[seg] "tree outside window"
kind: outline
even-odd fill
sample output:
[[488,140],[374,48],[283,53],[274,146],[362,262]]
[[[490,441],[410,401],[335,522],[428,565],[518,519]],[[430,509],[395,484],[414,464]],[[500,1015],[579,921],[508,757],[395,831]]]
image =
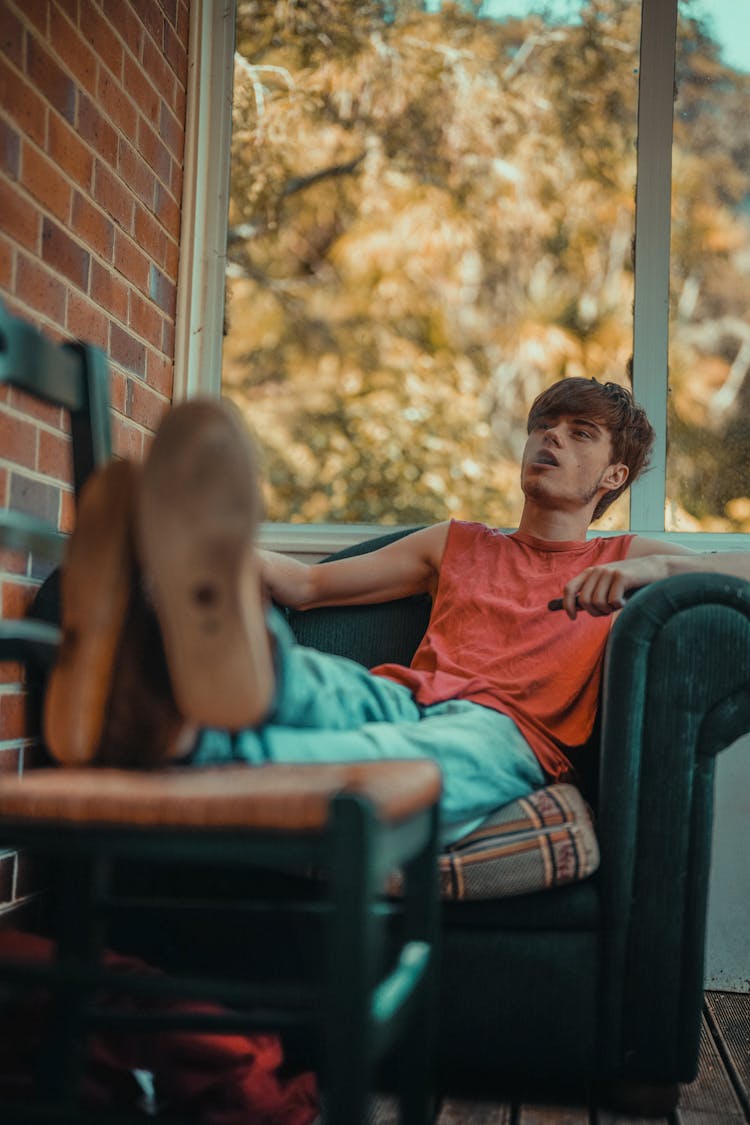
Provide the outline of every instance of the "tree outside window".
[[[456,516],[511,527],[519,518],[517,470],[528,407],[534,396],[559,377],[585,375],[627,383],[633,342],[633,265],[640,4],[631,0],[466,4],[316,0],[302,6],[267,0],[238,1],[223,390],[239,404],[258,434],[267,460],[269,519],[293,522],[416,524]],[[750,487],[739,472],[727,490],[705,488],[706,478],[723,475],[717,434],[747,431],[740,338],[727,339],[727,324],[739,322],[748,306],[748,145],[747,76],[722,61],[709,29],[685,4],[680,19],[680,85],[674,155],[669,519],[699,528],[750,530]],[[620,501],[602,522],[607,529],[628,526],[627,501]]]

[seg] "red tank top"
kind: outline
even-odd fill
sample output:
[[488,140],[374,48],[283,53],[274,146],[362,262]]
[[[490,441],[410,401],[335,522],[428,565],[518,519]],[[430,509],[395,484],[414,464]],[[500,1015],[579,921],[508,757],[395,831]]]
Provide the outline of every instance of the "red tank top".
[[625,535],[584,541],[548,542],[519,532],[508,534],[474,523],[451,521],[429,624],[410,666],[382,665],[372,671],[407,686],[420,704],[427,705],[455,698],[466,699],[505,713],[513,719],[550,777],[559,779],[571,770],[566,751],[584,744],[592,732],[598,701],[604,649],[613,618],[579,614],[574,622],[564,613],[547,610],[548,600],[560,596],[567,581],[589,565],[624,559],[634,535]]

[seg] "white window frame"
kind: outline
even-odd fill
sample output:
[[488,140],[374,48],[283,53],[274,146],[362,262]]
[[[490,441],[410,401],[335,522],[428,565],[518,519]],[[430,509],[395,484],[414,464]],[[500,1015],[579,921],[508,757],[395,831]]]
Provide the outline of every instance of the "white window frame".
[[[670,211],[676,36],[678,0],[642,0],[641,56],[640,60],[635,244],[633,383],[635,397],[645,408],[658,435],[650,468],[631,488],[630,530],[702,550],[750,549],[750,535],[663,532],[666,494],[666,442],[668,385]],[[221,382],[227,222],[230,176],[231,121],[236,0],[192,0],[190,7],[190,36],[181,249],[177,300],[174,401],[198,395],[220,396]],[[389,530],[381,525],[353,524],[268,524],[260,530],[263,544],[299,556],[318,557]]]

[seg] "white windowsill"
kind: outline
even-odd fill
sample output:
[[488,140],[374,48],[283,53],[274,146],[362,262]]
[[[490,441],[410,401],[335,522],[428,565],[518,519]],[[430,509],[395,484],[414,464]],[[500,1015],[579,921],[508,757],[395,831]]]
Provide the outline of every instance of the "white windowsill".
[[[317,559],[365,540],[409,529],[415,525],[402,528],[390,525],[348,524],[319,524],[311,525],[267,522],[262,524],[259,533],[259,546],[308,559]],[[683,545],[697,551],[729,551],[750,550],[750,535],[734,533],[647,532],[641,534],[650,539]],[[592,529],[592,536],[622,534],[622,532],[609,532]]]

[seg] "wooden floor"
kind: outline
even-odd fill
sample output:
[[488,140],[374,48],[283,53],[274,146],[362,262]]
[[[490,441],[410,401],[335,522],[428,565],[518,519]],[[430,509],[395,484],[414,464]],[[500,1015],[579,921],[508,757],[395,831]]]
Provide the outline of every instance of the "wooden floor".
[[[562,1103],[502,1102],[497,1103],[451,1100],[443,1103],[436,1125],[739,1125],[750,1121],[750,994],[713,992],[706,994],[703,1023],[699,1075],[691,1085],[682,1087],[677,1111],[667,1117],[647,1119],[613,1112],[599,1107],[588,1107]],[[373,1125],[390,1125],[398,1119],[391,1104],[381,1103],[373,1117]]]

